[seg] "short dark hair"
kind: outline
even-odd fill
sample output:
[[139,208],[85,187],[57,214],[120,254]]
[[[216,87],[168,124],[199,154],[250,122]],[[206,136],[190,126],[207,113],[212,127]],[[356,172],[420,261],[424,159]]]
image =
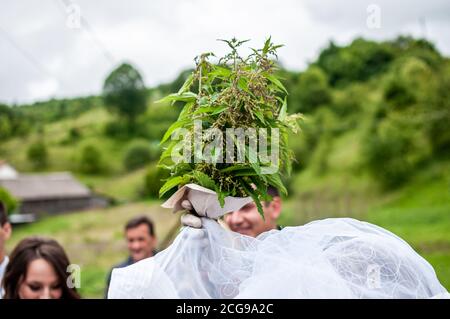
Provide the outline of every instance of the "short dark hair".
[[0,226],[1,226],[5,225],[8,221],[8,217],[6,205],[1,201],[0,202]]
[[152,236],[154,236],[154,225],[152,221],[146,216],[138,216],[128,221],[125,227],[125,231],[135,228],[143,224],[147,225],[149,230],[149,234]]
[[[280,193],[279,193],[278,189],[270,185],[269,185],[267,189],[267,194],[271,196],[273,201],[274,196],[275,197],[280,197]],[[268,201],[264,202],[264,204],[267,208],[270,205],[271,201]]]
[[268,186],[267,191],[268,195],[272,196],[273,197],[279,197],[280,195],[280,194],[277,188],[276,188],[272,186]]

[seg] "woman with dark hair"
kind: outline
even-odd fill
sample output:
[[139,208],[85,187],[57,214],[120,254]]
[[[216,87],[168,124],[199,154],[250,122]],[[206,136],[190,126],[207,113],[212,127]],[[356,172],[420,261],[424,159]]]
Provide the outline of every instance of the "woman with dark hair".
[[69,260],[64,250],[55,240],[51,239],[36,237],[31,237],[22,240],[15,248],[10,256],[10,261],[6,269],[3,281],[4,293],[4,299],[80,299],[79,295],[74,287],[68,287],[70,273],[68,272]]

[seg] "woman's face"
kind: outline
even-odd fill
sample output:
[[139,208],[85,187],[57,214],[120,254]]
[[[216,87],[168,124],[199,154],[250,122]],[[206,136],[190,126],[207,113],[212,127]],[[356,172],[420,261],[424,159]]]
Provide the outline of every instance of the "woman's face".
[[24,279],[20,285],[19,290],[19,297],[22,299],[59,299],[62,295],[62,288],[57,275],[52,265],[45,260],[41,258],[32,261],[28,266],[27,272]]

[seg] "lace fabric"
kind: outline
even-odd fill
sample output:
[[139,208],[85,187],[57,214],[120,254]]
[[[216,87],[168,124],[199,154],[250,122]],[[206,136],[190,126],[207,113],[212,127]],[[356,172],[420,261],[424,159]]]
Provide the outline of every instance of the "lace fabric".
[[431,265],[414,251],[405,241],[386,230],[374,225],[348,218],[338,218],[315,221],[305,225],[274,230],[253,238],[226,230],[215,221],[207,218],[201,218],[204,226],[201,230],[185,227],[180,232],[171,246],[155,256],[125,268],[113,270],[108,298],[293,298],[448,298],[449,294],[440,283]]

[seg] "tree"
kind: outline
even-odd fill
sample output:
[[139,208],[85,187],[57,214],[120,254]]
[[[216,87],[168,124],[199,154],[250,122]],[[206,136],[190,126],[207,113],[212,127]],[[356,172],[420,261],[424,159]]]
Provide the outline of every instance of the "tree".
[[158,155],[158,150],[151,148],[150,143],[143,141],[136,141],[132,143],[127,149],[124,156],[123,163],[125,168],[130,171],[141,167],[153,160],[157,160],[156,159]]
[[294,110],[306,113],[313,112],[321,105],[331,103],[331,95],[326,74],[319,68],[315,66],[311,66],[303,73],[300,76],[299,82],[296,88],[295,94],[293,94],[294,104]]
[[87,145],[81,150],[80,170],[82,173],[91,174],[98,174],[104,170],[103,163],[102,155],[96,147],[92,145]]
[[146,172],[144,179],[143,195],[148,196],[152,198],[158,198],[159,194],[159,190],[163,185],[165,180],[170,177],[170,176],[167,170],[162,169],[155,164],[150,164]]
[[134,67],[126,63],[124,63],[111,72],[104,82],[103,91],[104,102],[108,109],[116,113],[120,116],[125,118],[132,129],[136,118],[146,110],[146,104],[147,94],[145,90],[145,86],[142,78],[140,74]]
[[6,207],[7,213],[10,214],[15,211],[18,206],[19,203],[17,199],[6,190],[5,188],[1,187],[0,188],[0,202],[4,202],[3,203]]
[[43,141],[38,141],[37,143],[33,144],[28,148],[27,155],[28,160],[30,161],[35,169],[41,169],[46,167],[48,163],[48,154],[47,149]]
[[345,85],[354,81],[364,81],[368,79],[372,76],[385,70],[390,63],[395,57],[393,51],[390,46],[384,43],[378,43],[358,38],[353,41],[348,47],[338,47],[331,41],[329,46],[321,52],[316,64],[326,72],[329,78],[329,81],[332,86],[341,85]]

